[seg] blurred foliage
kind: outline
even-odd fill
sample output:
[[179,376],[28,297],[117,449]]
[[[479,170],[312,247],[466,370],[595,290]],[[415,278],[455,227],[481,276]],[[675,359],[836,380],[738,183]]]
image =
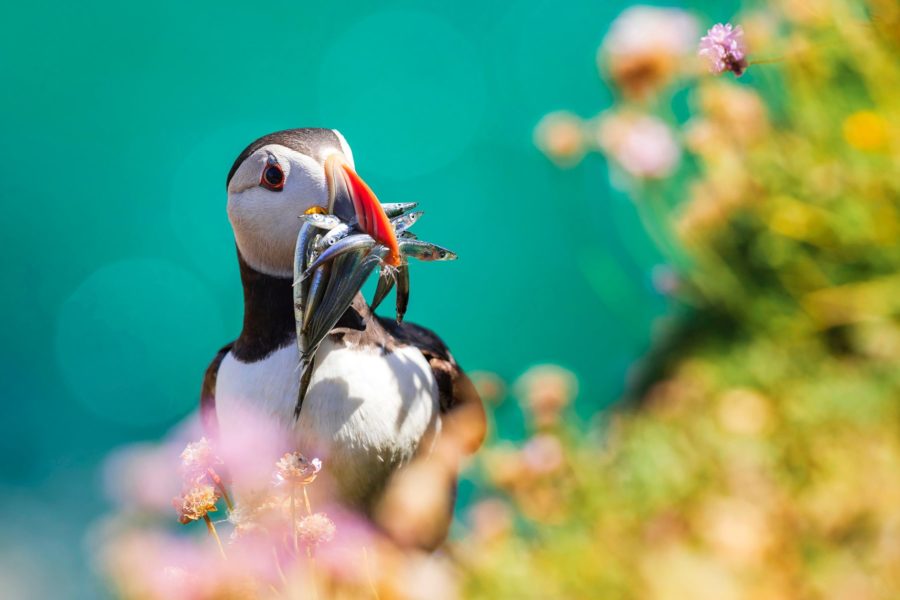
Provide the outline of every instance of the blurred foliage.
[[[900,596],[900,335],[900,236],[900,7],[893,1],[785,0],[750,10],[735,20],[744,26],[752,66],[743,78],[705,76],[692,65],[640,85],[641,96],[625,93],[620,105],[580,124],[572,115],[553,115],[537,129],[538,144],[562,165],[577,162],[586,150],[597,149],[623,171],[616,183],[631,192],[636,206],[674,269],[664,287],[684,305],[683,320],[656,354],[640,402],[592,424],[589,436],[545,415],[533,423],[533,436],[520,444],[491,442],[475,468],[484,494],[469,514],[470,533],[459,542],[466,596],[478,598],[657,598],[661,599],[894,598]],[[627,167],[614,145],[597,140],[597,123],[626,111],[666,122],[685,149],[679,165],[663,177]],[[533,384],[516,390],[526,406],[533,406]],[[676,106],[686,96],[689,109],[682,119]],[[537,405],[565,406],[563,396]],[[564,125],[555,139],[555,122]]]

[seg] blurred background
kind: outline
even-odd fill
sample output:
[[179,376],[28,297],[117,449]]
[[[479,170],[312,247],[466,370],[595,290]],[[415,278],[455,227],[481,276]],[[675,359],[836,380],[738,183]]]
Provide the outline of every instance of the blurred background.
[[[900,351],[900,335],[894,323],[897,185],[896,6],[889,2],[787,1],[743,7],[748,40],[762,61],[736,81],[729,73],[715,81],[695,59],[700,34],[743,9],[737,2],[681,2],[675,12],[612,23],[631,3],[525,0],[491,8],[466,0],[453,3],[272,3],[34,4],[6,8],[0,52],[5,91],[0,98],[0,167],[6,244],[2,373],[6,415],[0,422],[0,506],[5,532],[0,538],[0,582],[17,598],[95,598],[107,595],[85,556],[87,527],[108,509],[101,464],[111,448],[159,438],[195,409],[204,370],[216,351],[239,332],[242,304],[233,239],[225,213],[225,174],[242,147],[264,133],[300,126],[337,127],[353,147],[357,169],[384,202],[419,201],[426,214],[417,231],[461,255],[456,263],[414,267],[409,319],[439,332],[492,401],[493,442],[462,488],[460,512],[481,508],[467,523],[510,521],[533,533],[541,524],[567,522],[547,506],[566,506],[573,523],[593,522],[608,544],[638,528],[649,544],[690,539],[691,551],[660,558],[674,580],[712,592],[691,597],[738,598],[728,565],[710,567],[702,557],[733,554],[744,578],[791,535],[821,526],[829,533],[805,548],[829,564],[817,585],[790,587],[806,577],[802,560],[754,598],[825,594],[833,575],[860,599],[897,589],[867,578],[865,565],[895,565],[898,515],[886,505],[846,508],[859,486],[846,477],[856,460],[877,455],[893,491],[897,391],[891,361]],[[518,445],[533,443],[536,432],[566,446],[572,469],[598,477],[584,489],[610,503],[570,506],[530,479],[523,489]],[[628,562],[629,550],[615,546],[608,577],[588,585],[565,571],[539,590],[547,597],[587,597],[601,588],[612,597],[667,597]],[[529,550],[509,541],[463,583],[470,596],[523,597],[531,582],[520,572],[499,583],[495,565]],[[824,459],[814,452],[830,435],[851,444],[879,438],[883,445]],[[825,468],[834,478],[804,506],[793,494]],[[624,448],[602,458],[577,440],[615,440],[622,430]],[[758,469],[785,473],[791,484],[754,479]],[[707,464],[708,456],[731,456],[747,470]],[[560,536],[559,554],[531,558],[539,567],[578,543]],[[635,40],[660,39],[647,65]],[[625,398],[625,426],[605,410]],[[829,555],[827,548],[845,543],[866,553]],[[869,555],[868,535],[886,547]],[[787,518],[807,510],[822,521]],[[781,532],[761,541],[752,535],[760,530]],[[53,578],[39,562],[53,556]],[[714,413],[720,421],[682,421]],[[596,515],[620,515],[613,527]],[[892,424],[872,438],[873,423]],[[555,412],[567,412],[562,433]]]

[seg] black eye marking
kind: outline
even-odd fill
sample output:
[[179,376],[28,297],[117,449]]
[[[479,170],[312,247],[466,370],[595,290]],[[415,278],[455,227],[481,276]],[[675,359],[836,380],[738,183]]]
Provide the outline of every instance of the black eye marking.
[[261,176],[260,185],[272,191],[280,191],[283,189],[285,177],[281,167],[274,156],[269,155]]

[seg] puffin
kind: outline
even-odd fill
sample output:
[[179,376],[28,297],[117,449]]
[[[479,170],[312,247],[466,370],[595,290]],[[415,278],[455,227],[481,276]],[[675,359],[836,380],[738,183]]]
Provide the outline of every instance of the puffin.
[[[293,449],[309,457],[321,457],[328,480],[328,500],[371,516],[392,477],[415,459],[427,458],[444,436],[456,435],[463,455],[475,452],[485,436],[485,414],[475,387],[438,335],[422,326],[377,316],[360,292],[319,346],[303,403],[296,413],[300,376],[292,290],[295,245],[304,214],[323,213],[333,206],[356,212],[361,228],[379,241],[385,234],[365,215],[384,214],[378,199],[367,185],[348,185],[334,177],[326,166],[338,162],[354,181],[362,182],[355,169],[353,154],[344,136],[335,129],[303,128],[275,132],[256,139],[239,153],[226,177],[227,213],[234,235],[244,302],[243,323],[238,338],[220,348],[205,373],[200,396],[200,417],[210,437],[222,439],[241,434],[249,410],[265,414],[286,430]],[[450,493],[455,496],[456,476]]]

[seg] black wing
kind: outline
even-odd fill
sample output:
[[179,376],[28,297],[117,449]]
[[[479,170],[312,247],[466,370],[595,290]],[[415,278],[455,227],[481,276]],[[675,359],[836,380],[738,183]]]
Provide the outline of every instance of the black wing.
[[215,394],[217,376],[220,365],[222,361],[231,349],[235,342],[231,342],[220,349],[208,367],[205,373],[200,396],[200,415],[202,427],[207,435],[211,437],[216,437],[218,433],[218,427],[216,415]]

